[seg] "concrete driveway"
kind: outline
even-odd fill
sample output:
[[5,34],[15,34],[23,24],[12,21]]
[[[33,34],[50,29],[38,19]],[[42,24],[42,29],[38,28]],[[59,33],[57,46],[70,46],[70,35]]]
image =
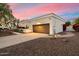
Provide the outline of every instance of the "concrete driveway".
[[25,34],[19,34],[10,36],[0,37],[0,49],[3,48],[17,44],[31,40],[33,40],[37,38],[49,36],[46,34],[34,33],[27,33]]

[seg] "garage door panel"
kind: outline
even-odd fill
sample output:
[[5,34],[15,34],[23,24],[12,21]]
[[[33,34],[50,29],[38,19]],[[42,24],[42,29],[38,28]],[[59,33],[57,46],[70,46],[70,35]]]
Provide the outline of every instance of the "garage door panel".
[[40,33],[44,33],[49,34],[49,24],[41,24],[39,25],[33,25],[33,32]]

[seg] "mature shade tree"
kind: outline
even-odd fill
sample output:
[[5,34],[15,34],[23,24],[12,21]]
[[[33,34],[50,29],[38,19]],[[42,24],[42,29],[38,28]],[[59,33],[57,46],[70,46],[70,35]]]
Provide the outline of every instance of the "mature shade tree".
[[75,20],[75,24],[79,24],[79,18],[78,18],[76,19]]
[[6,24],[4,25],[6,26],[13,21],[14,17],[12,14],[12,10],[11,10],[9,5],[5,3],[0,3],[0,24],[3,25],[2,23]]
[[64,24],[68,26],[72,24],[71,23],[70,21],[66,21],[68,22],[64,22],[66,23]]

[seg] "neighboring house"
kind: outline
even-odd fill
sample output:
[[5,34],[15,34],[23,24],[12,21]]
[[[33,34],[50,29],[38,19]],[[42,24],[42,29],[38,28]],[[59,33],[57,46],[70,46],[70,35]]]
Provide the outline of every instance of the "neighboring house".
[[42,16],[30,19],[28,20],[29,21],[25,20],[20,23],[20,25],[25,26],[27,25],[28,26],[31,31],[32,29],[32,32],[40,33],[44,33],[52,35],[53,35],[55,31],[55,33],[63,32],[63,24],[65,23],[63,19],[63,18],[60,17],[53,13],[49,14],[47,14]]
[[75,25],[74,20],[70,20],[71,24],[72,25],[67,26],[66,31],[74,31],[73,27],[74,23]]
[[69,25],[66,29],[66,31],[74,31],[73,26],[74,25]]

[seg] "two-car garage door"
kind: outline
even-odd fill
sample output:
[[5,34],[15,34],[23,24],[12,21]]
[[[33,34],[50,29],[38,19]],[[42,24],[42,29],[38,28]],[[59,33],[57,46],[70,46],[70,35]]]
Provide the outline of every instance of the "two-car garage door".
[[33,32],[40,33],[44,33],[49,34],[49,28],[50,30],[49,24],[40,24],[38,25],[33,25]]

